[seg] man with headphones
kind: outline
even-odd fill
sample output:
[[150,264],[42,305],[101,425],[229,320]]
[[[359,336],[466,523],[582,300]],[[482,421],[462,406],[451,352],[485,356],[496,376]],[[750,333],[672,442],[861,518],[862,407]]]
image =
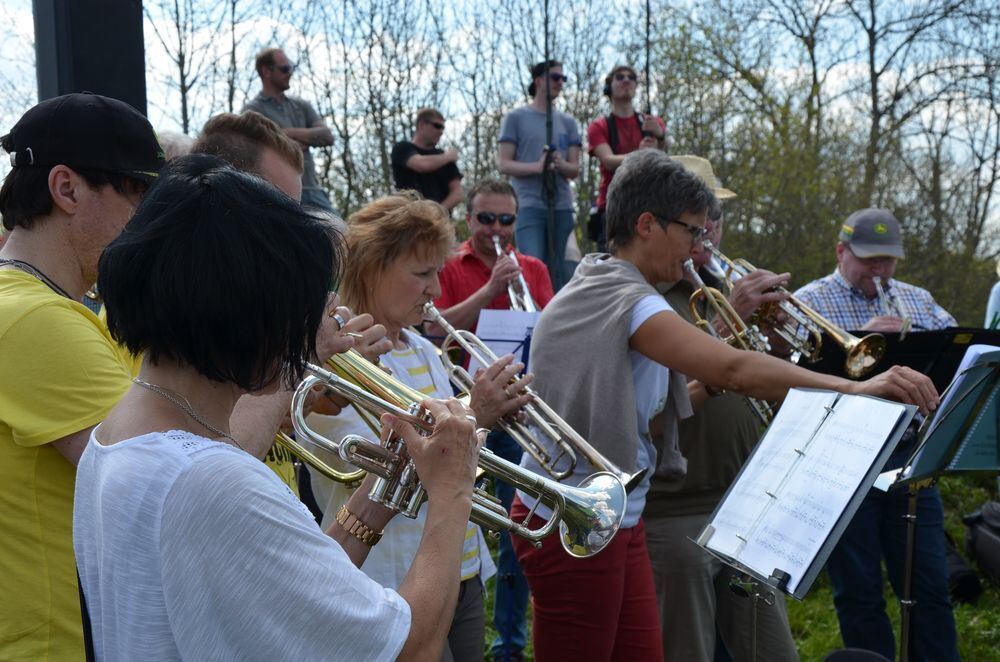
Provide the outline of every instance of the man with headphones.
[[618,65],[606,76],[603,93],[612,102],[612,112],[590,123],[587,134],[590,154],[600,161],[600,181],[596,212],[592,211],[588,232],[590,239],[598,243],[598,250],[602,252],[606,250],[604,219],[607,189],[615,170],[627,154],[641,148],[669,149],[671,143],[662,118],[636,111],[634,104],[637,88],[637,73],[630,65]]

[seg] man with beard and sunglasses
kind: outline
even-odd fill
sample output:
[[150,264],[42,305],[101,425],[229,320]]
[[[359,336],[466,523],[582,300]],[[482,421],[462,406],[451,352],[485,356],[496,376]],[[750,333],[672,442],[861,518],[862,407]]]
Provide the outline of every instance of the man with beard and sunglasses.
[[304,165],[302,176],[302,204],[334,211],[326,191],[320,187],[310,147],[325,147],[333,144],[333,135],[323,118],[319,115],[310,103],[300,98],[285,94],[290,86],[290,80],[295,70],[295,66],[280,48],[266,48],[256,56],[255,67],[262,84],[262,91],[243,108],[243,112],[250,110],[258,112],[278,124],[287,136],[298,144],[303,153]]
[[[520,272],[524,277],[536,306],[541,309],[552,299],[553,292],[545,262],[516,251],[512,244],[517,222],[518,198],[511,184],[495,179],[487,179],[474,184],[468,195],[466,220],[470,236],[446,264],[440,275],[441,296],[434,303],[449,322],[457,328],[475,331],[480,311],[484,309],[510,309],[507,283]],[[509,534],[505,533],[500,537],[497,581],[494,608],[494,626],[498,633],[491,650],[494,661],[519,660],[527,639],[526,614],[529,590],[513,551]],[[503,431],[494,431],[486,444],[503,458],[516,463],[521,459],[521,447]],[[514,488],[498,481],[495,485],[496,494],[505,508],[509,508],[513,499]],[[499,238],[504,255],[498,257],[493,240],[494,235]],[[428,322],[430,335],[442,335],[442,330]],[[510,257],[514,253],[517,263]]]

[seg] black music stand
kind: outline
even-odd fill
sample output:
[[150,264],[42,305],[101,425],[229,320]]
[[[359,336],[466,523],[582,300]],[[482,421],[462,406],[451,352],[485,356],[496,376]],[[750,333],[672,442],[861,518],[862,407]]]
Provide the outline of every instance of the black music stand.
[[[939,392],[944,391],[954,376],[968,348],[976,344],[1000,346],[1000,330],[952,327],[947,329],[930,331],[908,332],[901,341],[899,333],[883,333],[887,342],[886,353],[871,371],[863,377],[867,378],[885,372],[891,365],[905,365],[930,377]],[[813,363],[802,362],[802,366],[814,371],[833,375],[844,376],[845,352],[824,334],[822,351],[819,360]],[[864,331],[850,331],[860,338],[870,332]]]
[[945,392],[940,410],[921,428],[917,448],[898,474],[897,483],[907,484],[909,489],[903,591],[900,597],[900,661],[907,662],[909,658],[912,610],[916,603],[912,598],[912,577],[915,549],[917,497],[920,490],[934,485],[939,475],[951,474],[986,473],[995,475],[1000,473],[1000,368],[1000,348],[975,347],[969,348],[978,352],[978,356],[959,371]]
[[[709,553],[738,572],[738,578],[731,586],[754,598],[754,609],[768,591],[780,590],[800,600],[804,598],[914,416],[917,408],[863,396],[853,396],[809,389],[792,389],[763,439],[758,444],[695,541]],[[865,423],[857,423],[858,439],[840,432],[857,413],[860,405],[879,423],[864,432]],[[839,460],[835,456],[845,445],[857,444],[856,460]],[[803,523],[809,528],[808,535],[800,537]],[[817,489],[826,496],[817,499]]]

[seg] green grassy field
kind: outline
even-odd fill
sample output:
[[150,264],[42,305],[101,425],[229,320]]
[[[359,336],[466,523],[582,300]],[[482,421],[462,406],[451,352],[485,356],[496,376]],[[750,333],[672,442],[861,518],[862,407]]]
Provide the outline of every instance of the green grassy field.
[[[821,659],[828,652],[842,646],[829,583],[824,572],[804,601],[788,600],[788,608],[793,634],[802,660],[810,662]],[[960,650],[963,659],[970,662],[1000,660],[1000,587],[991,584],[981,576],[984,591],[977,605],[958,605],[955,610]],[[961,521],[962,516],[973,511],[988,499],[997,499],[996,481],[992,478],[943,478],[940,484],[946,514],[946,529],[964,552],[965,528]],[[492,625],[492,608],[493,580],[488,583],[487,610],[487,652],[495,634]],[[898,637],[899,627],[898,605],[887,583],[886,598],[890,615]],[[533,660],[529,637],[525,660]]]

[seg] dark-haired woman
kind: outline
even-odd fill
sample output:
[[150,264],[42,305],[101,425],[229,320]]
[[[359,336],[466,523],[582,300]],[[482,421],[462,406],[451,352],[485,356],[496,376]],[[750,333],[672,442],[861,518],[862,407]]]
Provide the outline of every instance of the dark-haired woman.
[[[143,367],[132,388],[93,433],[78,467],[74,514],[74,546],[99,660],[410,659],[441,651],[457,595],[460,550],[471,506],[471,491],[479,442],[467,409],[455,401],[424,401],[437,422],[433,435],[425,439],[399,420],[382,419],[405,438],[428,494],[428,531],[399,592],[379,586],[357,568],[394,514],[367,499],[365,489],[347,504],[348,518],[323,532],[286,486],[233,438],[228,424],[237,400],[247,393],[266,394],[295,381],[317,353],[317,331],[328,314],[328,293],[339,260],[337,239],[330,228],[264,182],[203,156],[179,158],[161,175],[126,228],[102,255],[98,277],[112,335],[132,352],[144,354]],[[328,350],[349,348],[352,339],[333,336],[324,341]]]

